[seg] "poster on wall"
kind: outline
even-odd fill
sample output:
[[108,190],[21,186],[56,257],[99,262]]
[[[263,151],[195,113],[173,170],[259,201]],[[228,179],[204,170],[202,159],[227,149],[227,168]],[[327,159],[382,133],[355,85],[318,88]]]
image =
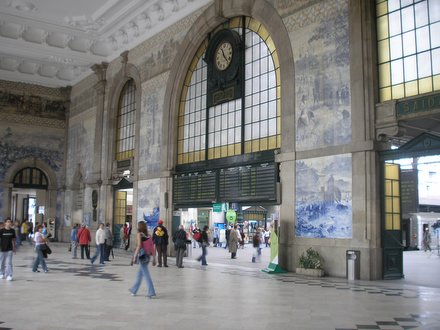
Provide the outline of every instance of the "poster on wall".
[[352,159],[350,154],[345,154],[296,161],[296,202],[295,209],[296,215],[295,232],[295,236],[299,237],[318,238],[331,238],[348,239],[352,237]]
[[84,216],[84,222],[88,228],[89,226],[90,228],[92,221],[92,214],[90,213],[85,213]]
[[146,222],[148,228],[151,229],[156,226],[160,216],[160,209],[159,205],[160,201],[160,179],[153,179],[151,180],[140,181],[138,185],[138,201],[137,222],[142,220]]

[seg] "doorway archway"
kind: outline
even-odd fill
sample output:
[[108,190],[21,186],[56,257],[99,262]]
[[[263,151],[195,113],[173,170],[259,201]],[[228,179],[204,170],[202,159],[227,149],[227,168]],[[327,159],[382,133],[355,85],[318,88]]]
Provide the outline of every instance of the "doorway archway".
[[56,238],[56,231],[58,229],[56,223],[57,178],[53,170],[44,162],[38,159],[32,158],[19,160],[7,170],[5,177],[8,191],[4,203],[6,216],[10,216],[14,221],[28,219],[34,223],[39,222],[39,223],[46,222],[51,223],[49,230],[55,240]]

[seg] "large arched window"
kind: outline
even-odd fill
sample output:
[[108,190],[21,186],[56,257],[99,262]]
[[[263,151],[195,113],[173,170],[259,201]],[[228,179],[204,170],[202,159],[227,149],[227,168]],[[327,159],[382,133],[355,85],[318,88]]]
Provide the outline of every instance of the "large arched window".
[[179,106],[178,131],[178,164],[184,164],[269,150],[279,148],[281,143],[280,94],[280,70],[278,56],[274,43],[267,30],[264,26],[253,18],[245,17],[236,17],[219,26],[212,34],[223,29],[231,29],[237,32],[244,41],[245,46],[244,67],[244,90],[243,97],[207,108],[207,65],[204,60],[205,52],[208,46],[208,37],[199,47],[186,75]]
[[119,99],[117,119],[116,136],[116,153],[115,158],[117,161],[128,159],[134,156],[135,144],[135,129],[136,107],[136,88],[133,80],[131,79],[126,82]]
[[380,101],[403,98],[440,90],[440,1],[436,0],[377,0],[376,5],[378,52]]

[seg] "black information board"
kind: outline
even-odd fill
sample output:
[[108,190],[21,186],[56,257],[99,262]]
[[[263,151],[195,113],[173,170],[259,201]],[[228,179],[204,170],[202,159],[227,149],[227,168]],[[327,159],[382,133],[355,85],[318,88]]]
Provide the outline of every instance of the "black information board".
[[258,164],[221,169],[219,175],[219,201],[233,201],[238,202],[245,201],[249,202],[254,201],[276,201],[276,193],[277,171],[275,171],[275,163],[266,164]]
[[216,198],[216,172],[212,171],[205,171],[203,172],[187,173],[174,176],[173,185],[173,199],[175,204],[196,203],[212,203]]
[[173,186],[173,204],[180,207],[184,206],[188,207],[223,202],[277,202],[277,196],[276,187],[278,180],[278,164],[271,162],[216,169],[211,171],[202,171],[187,173],[183,173],[174,175]]

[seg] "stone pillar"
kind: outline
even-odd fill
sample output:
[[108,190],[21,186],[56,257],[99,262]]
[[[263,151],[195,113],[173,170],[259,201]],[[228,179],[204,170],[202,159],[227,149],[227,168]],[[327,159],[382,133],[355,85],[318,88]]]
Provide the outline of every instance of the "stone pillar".
[[[106,223],[105,213],[102,207],[103,203],[101,203],[102,199],[101,187],[103,182],[102,171],[103,158],[106,151],[105,146],[104,124],[105,118],[106,81],[106,74],[109,63],[103,62],[100,64],[96,64],[91,67],[98,79],[94,87],[96,94],[96,111],[95,134],[94,151],[95,157],[93,167],[93,176],[88,180],[87,184],[91,186],[93,192],[95,192],[93,197],[96,203],[93,207],[93,222],[99,222],[99,219]],[[99,218],[101,214],[102,218]]]
[[0,212],[0,220],[4,221],[5,218],[11,216],[11,205],[12,189],[13,185],[11,184],[7,184],[6,182],[2,182],[4,183],[0,186],[2,188],[3,192],[3,198],[1,207]]
[[109,64],[104,62],[101,64],[96,64],[92,66],[92,69],[97,76],[98,80],[94,87],[97,95],[96,108],[95,138],[95,144],[94,146],[95,156],[93,172],[93,177],[92,182],[97,182],[98,180],[102,180],[101,175],[101,168],[103,137],[103,122],[105,102],[106,76],[106,71]]

